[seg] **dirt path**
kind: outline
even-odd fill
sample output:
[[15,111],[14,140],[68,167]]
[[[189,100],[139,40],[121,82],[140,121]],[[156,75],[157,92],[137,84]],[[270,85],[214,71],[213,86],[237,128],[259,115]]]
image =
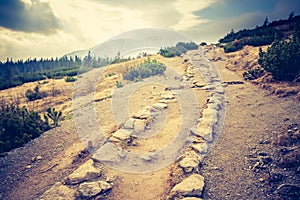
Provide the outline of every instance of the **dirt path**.
[[[268,92],[246,82],[245,84],[228,85],[226,88],[226,95],[227,109],[224,130],[219,139],[215,147],[204,160],[203,167],[201,171],[206,180],[206,189],[204,193],[204,199],[274,199],[274,189],[270,191],[270,184],[268,180],[268,172],[262,173],[256,173],[253,169],[253,163],[249,158],[253,156],[258,152],[263,152],[269,156],[273,156],[275,151],[272,143],[280,133],[288,130],[285,128],[292,124],[299,123],[300,119],[300,105],[295,98],[279,98],[268,94]],[[217,61],[216,64],[221,74],[223,81],[244,81],[238,76],[224,67],[225,61]],[[289,182],[289,177],[285,177],[283,183]],[[297,177],[296,173],[290,176]]]
[[[300,123],[300,104],[291,98],[278,98],[270,95],[266,92],[247,82],[243,84],[225,84],[226,106],[225,121],[222,132],[210,146],[213,147],[205,158],[201,165],[200,174],[204,175],[205,183],[204,195],[196,194],[206,199],[269,199],[273,197],[263,171],[254,172],[252,158],[258,152],[270,155],[275,154],[272,141],[291,124]],[[63,123],[61,127],[50,131],[25,146],[9,153],[6,157],[0,158],[0,199],[36,199],[57,182],[61,182],[84,162],[92,156],[82,151],[87,140],[83,142],[77,133],[73,121]],[[158,200],[165,199],[181,174],[174,174],[177,163],[172,162],[157,170],[152,170],[146,173],[131,173],[113,169],[109,166],[100,166],[105,178],[113,177],[113,189],[106,199],[113,200],[126,199],[141,200]],[[172,91],[177,101],[171,102],[165,112],[166,120],[158,133],[148,138],[136,139],[134,145],[126,146],[122,142],[121,146],[130,152],[141,153],[152,153],[159,150],[160,146],[167,146],[174,133],[179,129],[178,124],[182,126],[184,131],[189,133],[189,128],[197,123],[193,116],[199,117],[201,109],[206,105],[210,89],[205,89],[205,82],[197,75],[193,75],[196,80],[191,81],[196,98],[197,109],[191,109],[186,114],[188,120],[182,120],[183,108],[190,108],[190,99],[184,98],[179,102],[180,87],[174,83]],[[106,82],[99,84],[96,95],[95,113],[104,131],[106,137],[111,137],[112,130],[116,131],[116,125],[122,126],[116,122],[111,107],[111,100],[109,87],[114,87],[119,77],[115,76],[107,78]],[[154,83],[139,87],[125,106],[128,107],[131,116],[147,106],[151,106],[159,100],[165,88],[160,85],[158,80]],[[162,61],[182,75],[191,73],[192,69],[180,58],[170,59],[156,58]],[[215,62],[223,82],[242,83],[242,79],[234,73],[224,68],[225,62],[221,60]],[[88,91],[78,88],[81,92],[77,109],[81,111],[89,110],[82,100]],[[143,161],[147,168],[155,159],[150,158],[148,163]],[[183,76],[175,77],[171,80],[184,80]],[[151,126],[162,125],[159,120]],[[212,79],[212,83],[216,82],[220,84],[217,79]],[[284,183],[288,182],[289,177],[285,177]],[[169,81],[170,75],[164,78]],[[70,186],[71,190],[77,186]],[[139,166],[138,162],[133,167]],[[203,51],[198,52],[202,55]]]
[[1,174],[0,178],[1,188],[0,186],[1,199],[36,199],[48,189],[51,185],[60,180],[75,169],[82,163],[84,159],[76,163],[72,163],[83,148],[77,134],[75,134],[75,128],[73,123],[70,121],[62,124],[62,126],[47,132],[38,138],[25,145],[25,147],[16,149],[12,151],[5,157],[0,158],[0,174]]

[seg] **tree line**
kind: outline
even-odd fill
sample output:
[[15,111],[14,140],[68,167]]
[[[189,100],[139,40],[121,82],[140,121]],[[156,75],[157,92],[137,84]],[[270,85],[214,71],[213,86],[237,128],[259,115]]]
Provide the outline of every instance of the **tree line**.
[[5,62],[0,62],[0,90],[9,88],[21,85],[24,83],[42,80],[49,78],[55,78],[59,79],[65,76],[74,76],[78,73],[83,73],[87,71],[91,68],[96,68],[104,66],[110,64],[113,60],[109,58],[92,57],[90,53],[82,59],[77,56],[71,57],[64,56],[60,58],[52,58],[48,59],[44,58],[39,59],[33,58],[34,59],[20,60],[14,61],[8,58]]
[[[224,52],[228,53],[229,52],[233,52],[242,49],[245,45],[254,46],[270,45],[276,40],[282,40],[285,36],[284,31],[294,31],[300,22],[300,16],[294,16],[294,13],[291,13],[288,19],[284,20],[280,20],[269,23],[267,17],[263,24],[253,29],[244,29],[234,33],[233,28],[230,33],[229,33],[219,40],[220,43],[227,43],[223,46]],[[281,25],[287,25],[286,26]]]

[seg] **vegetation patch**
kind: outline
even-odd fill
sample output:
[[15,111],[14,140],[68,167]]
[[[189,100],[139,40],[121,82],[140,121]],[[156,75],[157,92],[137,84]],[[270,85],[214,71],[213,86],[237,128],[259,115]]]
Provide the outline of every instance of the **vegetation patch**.
[[74,82],[78,79],[74,77],[69,77],[69,76],[65,78],[65,82]]
[[136,67],[131,67],[123,76],[124,79],[127,80],[134,81],[138,81],[145,78],[149,78],[148,77],[164,73],[166,69],[166,67],[163,63],[157,62],[155,59],[151,61],[149,57],[148,59],[144,61],[145,62],[141,64]]
[[30,101],[32,101],[36,100],[41,99],[48,96],[49,95],[45,92],[40,92],[39,87],[39,85],[38,85],[33,89],[35,90],[32,90],[30,89],[25,92],[25,94],[26,98]]
[[300,16],[294,16],[292,13],[287,20],[280,20],[269,23],[267,17],[262,26],[258,26],[253,29],[246,29],[236,32],[232,31],[218,41],[221,43],[227,43],[223,47],[225,53],[233,52],[237,51],[241,49],[246,45],[257,47],[256,46],[270,45],[276,40],[280,40],[284,38],[290,30],[295,31],[300,21]]
[[264,69],[272,74],[275,80],[291,81],[299,77],[300,73],[300,45],[299,32],[294,35],[293,39],[289,41],[285,40],[281,41],[276,41],[268,48],[266,52],[264,52],[260,48],[259,54],[259,58],[258,62]]
[[161,48],[159,52],[159,54],[163,56],[168,58],[176,56],[180,56],[183,53],[187,52],[189,50],[193,50],[198,49],[198,46],[193,42],[186,43],[182,42],[178,42],[174,48],[174,46],[170,47],[167,47],[163,49]]
[[82,59],[77,56],[73,57],[69,57],[65,56],[60,58],[56,58],[46,59],[42,58],[38,61],[36,58],[32,59],[14,61],[8,58],[6,62],[0,62],[0,90],[9,88],[21,85],[24,83],[44,80],[48,78],[55,79],[61,79],[66,76],[75,76],[86,72],[93,68],[97,68],[101,67],[106,66],[114,60],[107,58],[100,58],[92,57],[89,52],[87,56]]
[[265,73],[264,69],[263,69],[259,67],[255,67],[257,68],[250,69],[243,73],[243,78],[246,80],[254,80],[264,75],[264,71]]

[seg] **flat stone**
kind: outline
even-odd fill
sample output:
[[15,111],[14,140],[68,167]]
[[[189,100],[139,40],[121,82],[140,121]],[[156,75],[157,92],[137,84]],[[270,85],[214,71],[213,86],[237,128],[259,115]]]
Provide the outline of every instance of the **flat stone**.
[[204,127],[202,128],[191,128],[190,131],[191,134],[202,138],[206,141],[208,142],[212,142],[213,140],[212,131],[212,127]]
[[213,109],[218,111],[221,110],[222,106],[221,108],[221,104],[217,103],[208,103],[207,105],[208,109]]
[[174,186],[171,191],[171,195],[172,197],[177,196],[185,196],[183,197],[190,196],[201,196],[204,186],[204,177],[198,174],[193,174],[191,175],[183,180],[183,181]]
[[102,173],[100,169],[95,168],[94,163],[95,162],[91,159],[90,159],[83,164],[71,174],[68,177],[66,181],[69,184],[77,184],[86,181],[88,181],[94,178],[101,176],[101,172]]
[[135,119],[131,118],[125,122],[124,127],[126,129],[133,129],[134,127],[134,123]]
[[169,106],[165,103],[156,103],[152,105],[154,108],[161,110],[161,109],[165,109]]
[[161,99],[166,99],[167,100],[172,99],[176,98],[175,97],[172,92],[166,91],[168,92],[163,92],[161,96]]
[[64,185],[60,182],[56,182],[52,187],[42,194],[43,195],[39,197],[39,200],[74,200],[76,195],[76,191],[75,190],[68,187]]
[[145,109],[146,110],[151,111],[149,112],[153,112],[157,111],[154,107],[150,106],[146,106]]
[[90,198],[100,194],[102,194],[110,190],[111,190],[112,186],[108,182],[104,181],[98,181],[94,182],[86,182],[79,185],[78,191],[81,197],[88,198]]
[[201,143],[191,144],[190,147],[196,151],[201,154],[204,154],[208,152],[208,147],[207,143],[203,142],[205,143]]
[[138,113],[136,113],[133,117],[137,119],[148,119],[150,116],[150,110],[146,109],[145,109],[138,111]]
[[206,108],[208,109],[204,109],[202,112],[202,117],[203,119],[207,118],[212,120],[212,119],[216,118],[214,119],[218,119],[218,113],[216,109]]
[[137,132],[143,132],[145,130],[146,122],[147,121],[143,120],[136,119],[134,122],[134,131]]
[[197,169],[199,164],[198,160],[192,157],[185,157],[179,162],[179,166],[183,169],[184,172],[189,173]]
[[114,134],[113,132],[112,137],[116,138],[120,140],[125,141],[130,140],[131,136],[131,132],[127,131],[129,130],[122,129],[117,130]]
[[171,103],[175,103],[178,101],[176,99],[166,100],[167,99],[162,99],[158,101],[160,102],[158,103],[165,103],[166,104]]
[[109,142],[105,144],[100,148],[93,154],[92,159],[101,162],[120,162],[122,157],[123,158],[127,156],[123,153],[123,152],[121,148],[117,147],[117,146],[110,142]]

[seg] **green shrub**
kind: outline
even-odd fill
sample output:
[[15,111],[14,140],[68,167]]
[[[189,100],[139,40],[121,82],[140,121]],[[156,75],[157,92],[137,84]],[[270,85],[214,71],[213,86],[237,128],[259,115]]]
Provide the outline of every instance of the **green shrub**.
[[260,77],[264,74],[264,70],[259,67],[252,69],[250,69],[247,71],[243,73],[243,78],[246,80],[254,80]]
[[44,92],[40,92],[39,89],[39,85],[38,85],[33,89],[35,90],[28,89],[25,93],[26,98],[30,101],[34,101],[35,100],[41,99],[48,96],[48,93]]
[[12,105],[6,105],[2,100],[0,108],[0,153],[6,152],[10,150],[21,146],[31,140],[37,137],[42,133],[50,129],[51,128],[48,122],[48,120],[41,118],[37,112],[31,111],[24,107],[22,108]]
[[134,68],[135,67],[133,67],[124,74],[123,77],[126,80],[134,81],[143,79],[152,76],[165,73],[166,67],[163,63],[158,62],[155,60],[150,60],[150,58],[148,58],[148,59],[144,61],[145,62],[141,64]]
[[123,83],[118,81],[116,81],[116,87],[118,88],[122,88],[123,87]]
[[223,48],[224,48],[224,52],[227,53],[234,52],[242,49],[243,48],[243,44],[238,42],[230,42],[226,44]]
[[55,108],[48,108],[47,111],[47,115],[44,116],[46,121],[48,122],[48,117],[52,120],[53,124],[52,122],[52,127],[57,127],[60,120],[62,116],[62,112],[60,111],[56,111]]
[[175,47],[173,47],[175,46],[167,47],[164,49],[161,48],[159,52],[159,54],[163,56],[168,58],[176,56],[176,55],[179,56],[183,53],[187,52],[189,50],[194,50],[198,48],[198,46],[193,42],[189,42],[183,43],[185,42],[178,42]]
[[175,56],[175,53],[171,52],[170,50],[164,49],[160,49],[159,54],[165,57],[170,58]]
[[260,47],[259,53],[259,57],[258,62],[264,69],[272,74],[275,80],[291,81],[299,75],[300,71],[300,42],[299,38],[295,35],[291,41],[275,41],[264,53]]
[[69,77],[69,76],[65,78],[65,82],[74,82],[78,79],[74,77]]

